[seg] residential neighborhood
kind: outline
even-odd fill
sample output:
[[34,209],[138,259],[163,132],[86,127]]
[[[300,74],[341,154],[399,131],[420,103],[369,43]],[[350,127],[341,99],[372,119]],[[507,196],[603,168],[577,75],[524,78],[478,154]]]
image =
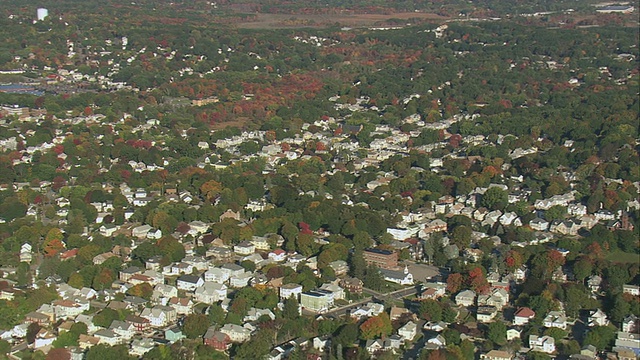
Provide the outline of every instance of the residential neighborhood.
[[[389,17],[382,27],[321,25],[291,15],[264,32],[250,27],[268,5],[197,3],[198,10],[182,3],[153,4],[153,17],[134,2],[103,11],[127,17],[129,24],[97,26],[105,20],[78,2],[66,0],[57,9],[1,6],[4,25],[25,30],[22,42],[3,25],[0,68],[0,357],[14,359],[389,359],[456,360],[637,359],[640,355],[640,166],[638,162],[637,95],[638,74],[634,36],[616,28],[631,29],[633,6],[580,7],[578,11],[590,21],[574,25],[573,8],[541,15],[500,13],[500,7],[473,14],[466,7],[440,8],[434,19],[396,27]],[[330,0],[332,11],[360,16],[383,12],[376,7],[342,8]],[[91,16],[71,29],[72,10],[82,8]],[[399,13],[422,19],[423,11],[404,9]],[[314,11],[278,1],[303,15]],[[219,28],[202,25],[213,18]],[[235,20],[250,28],[230,26]],[[528,34],[529,26],[543,35]]]

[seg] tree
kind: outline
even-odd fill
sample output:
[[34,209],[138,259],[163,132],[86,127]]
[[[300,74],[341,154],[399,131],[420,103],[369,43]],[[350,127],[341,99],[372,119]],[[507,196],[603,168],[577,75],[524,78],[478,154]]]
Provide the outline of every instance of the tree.
[[348,323],[340,328],[335,335],[333,339],[335,340],[336,344],[340,344],[344,347],[350,347],[356,342],[359,337],[359,326],[355,323]]
[[50,257],[54,256],[64,249],[66,247],[62,241],[63,239],[63,235],[60,229],[56,228],[52,228],[47,234],[44,241],[43,245],[43,249],[46,257]]
[[285,319],[292,320],[299,318],[300,315],[298,303],[297,299],[293,296],[286,299],[285,298],[282,314]]
[[153,293],[153,288],[150,284],[145,282],[145,283],[136,284],[127,290],[127,294],[140,297],[146,300],[150,300]]
[[189,314],[184,321],[184,326],[183,331],[186,336],[191,339],[195,339],[200,337],[204,335],[207,330],[209,326],[209,321],[206,315],[200,314]]
[[590,329],[584,338],[583,342],[583,346],[592,345],[596,347],[597,349],[602,350],[608,347],[612,344],[615,339],[616,335],[616,329],[612,326],[598,326]]
[[483,293],[487,292],[489,288],[489,284],[484,273],[482,267],[476,266],[469,271],[469,275],[467,280],[469,287],[477,293]]
[[430,299],[421,301],[418,312],[419,316],[427,321],[438,322],[442,320],[442,307],[438,301]]
[[371,265],[367,267],[365,276],[363,282],[365,287],[373,290],[377,291],[381,290],[384,286],[384,279],[380,271],[377,267]]
[[97,313],[93,318],[93,324],[101,327],[108,328],[114,320],[119,320],[119,315],[117,311],[110,308],[106,308]]
[[369,339],[373,339],[380,336],[384,335],[388,335],[393,331],[390,320],[385,312],[368,319],[360,325],[360,337],[365,340]]
[[134,357],[130,356],[128,352],[128,348],[123,345],[113,346],[113,347],[102,344],[98,344],[90,348],[87,352],[85,356],[85,360],[127,360],[134,359]]
[[488,208],[492,210],[501,210],[505,208],[508,203],[508,196],[507,192],[498,187],[494,186],[486,190],[481,199],[481,205]]
[[586,256],[581,256],[578,260],[574,261],[573,270],[575,276],[578,281],[583,282],[585,278],[591,275],[593,268],[593,264],[591,260]]
[[501,346],[506,344],[506,335],[507,329],[505,324],[501,321],[496,321],[490,323],[488,327],[486,335],[489,340],[496,344]]
[[71,355],[68,349],[60,348],[54,348],[49,351],[45,360],[69,360],[71,359]]
[[453,244],[457,245],[459,249],[464,249],[468,247],[470,243],[471,239],[472,232],[471,228],[465,225],[458,225],[453,231],[451,236],[451,240]]
[[30,344],[34,343],[37,333],[40,331],[41,327],[39,324],[35,323],[30,323],[27,328],[27,333],[26,335],[27,343]]
[[223,324],[226,315],[224,310],[220,305],[214,304],[209,307],[208,314],[208,318],[211,324]]
[[171,262],[177,262],[182,260],[186,255],[184,247],[180,242],[171,236],[165,236],[158,241],[157,246],[160,251],[160,253],[169,258]]

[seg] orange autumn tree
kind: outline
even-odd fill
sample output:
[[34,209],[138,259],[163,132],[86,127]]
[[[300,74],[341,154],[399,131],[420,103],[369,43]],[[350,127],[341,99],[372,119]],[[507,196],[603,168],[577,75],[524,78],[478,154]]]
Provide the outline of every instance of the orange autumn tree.
[[47,232],[43,245],[43,249],[46,257],[53,257],[61,251],[65,249],[65,245],[62,241],[63,239],[63,235],[61,230],[57,228],[53,228]]
[[468,279],[467,279],[469,287],[477,293],[481,294],[487,292],[490,287],[482,268],[480,267],[475,267],[470,270],[468,275]]
[[385,335],[391,334],[393,330],[391,322],[389,316],[384,312],[368,319],[360,325],[360,337],[366,340],[373,339]]

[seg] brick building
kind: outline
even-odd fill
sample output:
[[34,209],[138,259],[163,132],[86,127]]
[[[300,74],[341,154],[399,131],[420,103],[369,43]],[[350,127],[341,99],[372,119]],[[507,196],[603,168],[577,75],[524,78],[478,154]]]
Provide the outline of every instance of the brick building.
[[363,253],[364,259],[367,265],[373,265],[385,269],[396,269],[398,266],[398,254],[392,251],[376,249],[366,249]]

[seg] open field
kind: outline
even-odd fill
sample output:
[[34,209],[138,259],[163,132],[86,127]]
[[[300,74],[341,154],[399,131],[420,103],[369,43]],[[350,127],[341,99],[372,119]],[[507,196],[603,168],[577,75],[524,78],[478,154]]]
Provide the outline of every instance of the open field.
[[[348,27],[363,27],[389,24],[391,19],[397,26],[401,26],[407,23],[415,22],[433,21],[436,22],[447,20],[449,18],[430,13],[410,12],[403,13],[383,14],[314,14],[310,15],[268,14],[258,13],[256,18],[249,21],[237,23],[237,27],[250,29],[271,28],[315,27],[335,26],[336,25]],[[397,20],[403,20],[407,22],[405,23],[398,23]]]

